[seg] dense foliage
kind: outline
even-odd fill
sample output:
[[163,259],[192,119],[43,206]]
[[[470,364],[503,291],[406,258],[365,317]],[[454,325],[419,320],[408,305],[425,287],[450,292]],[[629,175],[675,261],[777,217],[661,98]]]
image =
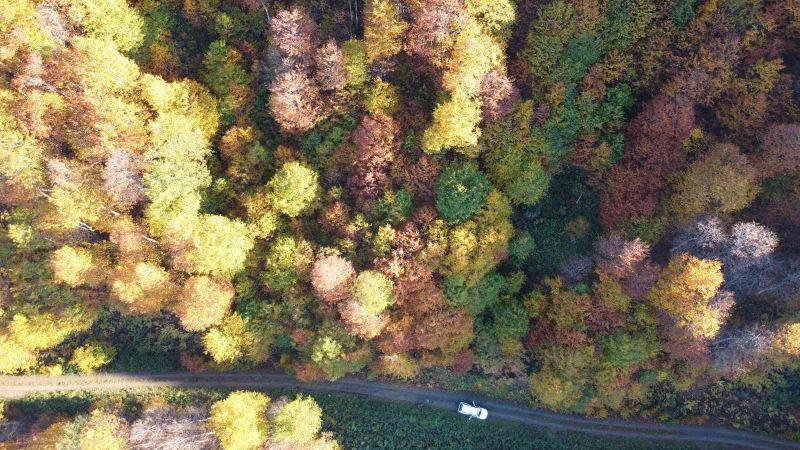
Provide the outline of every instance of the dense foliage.
[[[800,65],[800,3],[788,0],[404,0],[332,1],[0,0],[0,373],[83,373],[101,370],[220,370],[262,367],[285,369],[303,380],[333,379],[360,372],[409,381],[432,369],[495,383],[524,380],[529,401],[557,410],[593,414],[724,422],[729,400],[739,394],[768,398],[797,381],[791,376],[800,360]],[[266,426],[257,413],[240,427],[248,433],[219,438],[233,449],[262,444],[268,435],[288,446],[312,440],[311,426],[277,414]],[[799,432],[794,396],[762,420],[755,409],[743,408],[736,424],[788,435]],[[111,411],[90,414],[72,434],[100,446],[119,446]],[[234,408],[271,409],[262,399],[233,397]],[[249,418],[225,412],[224,404],[215,409],[218,423]],[[310,413],[316,410],[301,399],[285,407]]]

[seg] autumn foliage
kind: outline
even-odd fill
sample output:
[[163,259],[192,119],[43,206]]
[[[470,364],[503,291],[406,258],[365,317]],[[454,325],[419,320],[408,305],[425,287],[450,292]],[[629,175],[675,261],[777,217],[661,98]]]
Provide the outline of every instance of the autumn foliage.
[[[401,380],[464,383],[491,394],[525,392],[535,404],[568,412],[664,420],[711,421],[797,436],[796,398],[800,285],[800,82],[797,71],[800,9],[796,1],[510,0],[368,0],[364,2],[258,1],[0,0],[0,374],[69,372],[282,369],[304,380],[338,379],[352,373]],[[235,393],[211,406],[209,434],[224,448],[336,448],[329,435],[320,432],[320,409],[306,398],[272,402],[256,393]],[[66,447],[107,448],[143,447],[124,430],[135,418],[118,416],[110,405],[99,405]]]

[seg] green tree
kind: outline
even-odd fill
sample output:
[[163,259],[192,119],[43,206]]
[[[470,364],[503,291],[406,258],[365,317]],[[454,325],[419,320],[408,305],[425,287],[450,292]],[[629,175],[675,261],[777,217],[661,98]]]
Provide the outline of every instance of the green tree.
[[493,320],[493,326],[494,332],[500,344],[501,352],[512,355],[521,353],[522,347],[520,341],[529,330],[529,317],[528,312],[522,302],[509,299],[499,303],[491,309]]
[[654,333],[632,333],[622,330],[618,330],[613,333],[600,338],[599,341],[603,349],[604,360],[608,362],[615,368],[622,368],[641,363],[652,357],[661,349],[657,338]]
[[541,96],[549,87],[544,81],[549,79],[550,75],[554,73],[558,60],[567,44],[578,29],[578,18],[573,3],[558,0],[549,4],[541,9],[537,18],[532,24],[527,36],[527,44],[523,52],[523,57],[527,60],[532,78],[534,82],[534,91]]
[[606,17],[602,27],[602,32],[607,49],[623,49],[629,47],[633,43],[646,36],[650,23],[657,16],[656,3],[652,0],[613,0],[608,2]]
[[530,127],[533,111],[533,102],[527,101],[519,104],[513,113],[507,118],[490,124],[485,127],[480,146],[486,151],[486,166],[489,179],[497,186],[515,203],[526,205],[533,205],[543,198],[550,184],[550,177],[542,165],[546,144],[542,138],[531,133]]
[[267,253],[265,269],[263,273],[263,279],[267,287],[286,294],[301,280],[308,274],[313,260],[313,249],[308,241],[285,235],[277,238],[273,241]]
[[475,286],[469,287],[464,276],[453,276],[445,278],[443,283],[446,297],[451,306],[463,308],[469,313],[473,315],[479,314],[486,308],[492,305],[498,301],[504,280],[503,277],[495,273],[491,273],[480,280]]
[[454,164],[445,168],[438,180],[436,186],[436,206],[440,213],[449,221],[455,223],[462,222],[469,218],[484,206],[487,196],[491,189],[491,185],[482,172],[480,172],[474,164]]
[[342,43],[342,49],[345,59],[345,64],[349,77],[348,86],[357,90],[361,89],[367,80],[367,67],[368,57],[364,42],[356,39],[352,39]]
[[229,123],[234,122],[238,116],[244,115],[243,111],[249,106],[249,90],[250,76],[243,66],[243,57],[235,48],[231,48],[223,39],[211,43],[204,56],[203,63],[203,77],[205,82],[214,94],[221,98],[220,111],[223,118]]

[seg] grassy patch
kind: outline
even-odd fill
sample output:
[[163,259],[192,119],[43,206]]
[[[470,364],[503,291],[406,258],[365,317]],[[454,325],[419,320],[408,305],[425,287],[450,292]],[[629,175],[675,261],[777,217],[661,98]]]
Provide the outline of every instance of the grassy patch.
[[[323,410],[323,431],[333,431],[344,449],[584,449],[690,449],[699,447],[677,445],[673,443],[655,443],[624,439],[610,439],[576,433],[554,432],[539,428],[504,422],[469,420],[452,412],[410,404],[373,400],[366,397],[311,393]],[[81,393],[36,395],[20,400],[9,402],[9,408],[18,419],[24,418],[30,420],[48,412],[70,416],[86,412],[93,403],[122,405],[128,420],[135,420],[140,413],[144,404],[157,397],[171,403],[181,405],[206,404],[224,397],[229,392],[224,390],[199,390],[158,389],[154,390],[127,390],[108,393]],[[300,392],[292,390],[265,390],[273,399],[283,395],[293,397]]]

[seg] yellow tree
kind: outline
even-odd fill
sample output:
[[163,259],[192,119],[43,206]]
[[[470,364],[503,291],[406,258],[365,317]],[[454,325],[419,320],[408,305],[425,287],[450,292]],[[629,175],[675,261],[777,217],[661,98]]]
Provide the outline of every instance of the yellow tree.
[[[73,47],[73,52],[70,56],[74,65],[69,68],[86,91],[87,97],[90,101],[100,99],[105,95],[123,94],[132,90],[135,86],[140,74],[139,68],[134,61],[121,54],[112,41],[87,37],[74,37],[70,42]],[[61,81],[66,84],[73,80],[66,78]],[[72,86],[65,86],[65,88],[72,88]]]
[[36,188],[42,186],[45,180],[43,167],[45,149],[35,138],[24,132],[17,120],[11,113],[13,104],[20,100],[20,95],[10,90],[0,89],[0,141],[17,143],[14,145],[0,145],[0,174],[4,179],[4,185],[33,194]]
[[268,183],[268,198],[276,210],[290,217],[296,217],[301,214],[308,211],[312,204],[319,194],[318,174],[313,170],[296,161],[290,161],[283,165]]
[[443,85],[450,92],[462,92],[473,95],[477,92],[484,75],[503,61],[503,46],[493,37],[483,32],[477,22],[469,19],[457,36],[450,54],[444,65]]
[[209,425],[218,437],[223,450],[254,450],[261,447],[267,439],[269,430],[269,424],[266,417],[266,411],[271,399],[263,394],[254,392],[238,391],[230,394],[223,400],[215,402],[210,409]]
[[770,347],[768,351],[768,359],[777,366],[786,365],[800,355],[800,323],[787,323],[781,326],[774,335],[771,340]]
[[661,273],[648,298],[651,303],[665,312],[677,321],[678,325],[688,329],[695,338],[705,339],[714,337],[718,332],[723,320],[718,311],[710,306],[710,301],[716,294],[724,279],[721,269],[721,262],[714,260],[703,260],[687,254],[680,254],[673,257],[667,266]]
[[422,141],[423,150],[427,153],[437,153],[444,149],[452,148],[467,147],[476,145],[481,134],[478,128],[481,118],[481,104],[479,100],[459,90],[451,95],[450,99],[438,105],[434,111],[432,124],[425,130]]
[[254,245],[253,240],[249,235],[247,227],[243,222],[216,215],[201,215],[198,220],[191,241],[191,245],[186,254],[186,258],[189,264],[189,273],[208,274],[220,277],[231,277],[237,272],[244,268],[245,260],[249,251]]
[[506,0],[466,0],[465,3],[468,12],[487,34],[492,34],[499,37],[505,37],[508,27],[514,20],[516,15],[513,2]]
[[170,280],[168,272],[160,266],[147,262],[132,262],[118,267],[112,272],[111,291],[123,310],[138,314],[154,313],[165,307],[169,301],[173,299],[175,292],[175,286]]
[[270,355],[270,348],[274,341],[274,330],[258,322],[247,320],[237,313],[233,313],[223,319],[222,323],[207,330],[202,339],[205,351],[216,363],[222,366],[229,366],[243,362],[252,362],[256,363],[265,361]]
[[513,226],[509,220],[511,216],[511,207],[508,199],[496,190],[489,193],[484,208],[468,221],[453,228],[447,238],[449,245],[443,261],[442,273],[447,276],[459,276],[464,278],[467,286],[472,287],[496,267],[499,261],[506,257],[509,239],[513,236]]
[[85,185],[77,185],[73,186],[55,186],[47,197],[50,208],[41,220],[44,228],[62,232],[71,231],[81,228],[93,231],[92,225],[100,220],[103,216],[104,198],[97,190]]
[[145,40],[143,31],[144,21],[135,8],[130,7],[126,0],[75,0],[67,10],[67,14],[72,21],[81,27],[86,35],[100,39],[107,39],[113,42],[121,52],[127,52],[136,48]]
[[172,112],[192,118],[204,133],[207,139],[213,137],[219,127],[220,117],[217,100],[211,94],[207,88],[198,82],[190,79],[185,79],[172,82],[168,82],[160,77],[150,74],[144,74],[140,81],[140,89],[142,98],[159,114]]
[[382,58],[389,58],[399,53],[402,48],[402,37],[408,26],[400,17],[397,4],[392,0],[372,0],[367,2],[364,17],[364,34],[366,51],[371,63]]
[[96,316],[93,312],[79,306],[66,309],[57,314],[47,312],[35,313],[16,313],[8,324],[6,331],[0,334],[0,373],[11,374],[32,368],[36,365],[39,350],[51,348],[63,342],[70,334],[84,331],[91,326]]
[[277,442],[296,445],[309,444],[315,441],[322,425],[322,410],[312,397],[297,396],[299,397],[283,406],[273,419],[274,425],[274,429],[272,433],[272,439]]
[[91,373],[111,362],[114,358],[116,354],[116,349],[112,346],[106,343],[96,342],[89,342],[75,350],[70,360],[69,364],[78,368],[83,373]]
[[146,210],[146,215],[151,234],[158,236],[166,236],[173,239],[184,240],[190,237],[196,225],[201,199],[198,190],[210,186],[211,177],[204,159],[210,152],[209,142],[203,130],[194,118],[176,112],[164,112],[149,124],[151,139],[151,145],[144,154],[145,160],[149,165],[144,175],[145,191],[150,200]]
[[0,65],[4,66],[16,57],[19,50],[28,48],[40,51],[53,45],[53,38],[42,26],[37,14],[38,2],[30,0],[0,0],[0,23]]
[[100,409],[96,409],[91,413],[87,422],[80,434],[80,442],[81,450],[124,450],[128,448],[127,442],[129,425],[126,420],[110,412]]
[[72,287],[76,287],[82,285],[97,285],[102,275],[96,269],[91,252],[83,248],[78,247],[64,246],[57,250],[51,255],[50,264],[56,279]]

